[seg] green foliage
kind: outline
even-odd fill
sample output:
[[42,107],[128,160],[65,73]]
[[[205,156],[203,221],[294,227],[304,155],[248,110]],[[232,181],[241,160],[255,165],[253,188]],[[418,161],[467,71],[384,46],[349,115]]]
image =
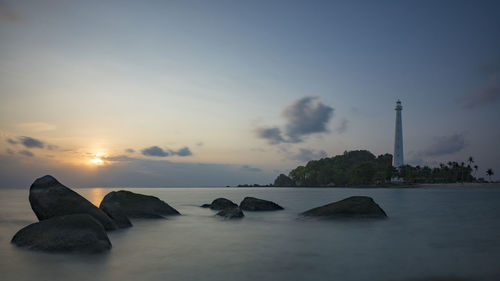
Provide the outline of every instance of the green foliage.
[[291,178],[287,176],[284,174],[280,174],[276,179],[274,182],[274,186],[281,187],[290,187],[294,186],[294,183]]
[[446,165],[441,163],[439,167],[432,168],[425,166],[426,167],[415,166],[415,167],[408,165],[401,166],[397,175],[402,178],[407,182],[418,183],[445,183],[466,182],[470,182],[474,180],[474,178],[471,174],[473,170],[470,165],[465,166],[463,162],[459,164],[458,162],[448,162]]
[[490,167],[486,172],[486,173],[489,177],[489,181],[491,182],[491,176],[495,174],[494,173],[492,169]]
[[[393,175],[392,160],[392,155],[388,154],[381,155],[377,157],[368,151],[363,150],[344,152],[344,154],[333,157],[310,161],[304,166],[300,166],[292,170],[287,178],[292,181],[293,186],[340,186],[358,184],[369,184],[389,181]],[[281,175],[274,181],[282,182],[286,180],[285,175]]]
[[[388,154],[380,155],[377,157],[370,152],[365,150],[348,151],[333,157],[310,161],[304,166],[299,166],[291,171],[288,176],[282,174],[277,177],[273,186],[300,186],[305,187],[363,185],[389,183],[393,177],[398,177],[403,178],[405,182],[414,183],[440,183],[469,182],[476,179],[470,174],[474,171],[470,164],[474,163],[473,157],[469,157],[467,167],[464,162],[450,162],[446,165],[441,163],[439,167],[433,168],[407,165],[401,166],[399,170],[392,167],[392,155]],[[477,172],[477,165],[475,168]]]

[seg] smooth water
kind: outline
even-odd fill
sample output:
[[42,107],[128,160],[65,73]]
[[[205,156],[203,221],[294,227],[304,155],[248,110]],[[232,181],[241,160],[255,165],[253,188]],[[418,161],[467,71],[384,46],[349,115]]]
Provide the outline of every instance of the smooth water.
[[[132,191],[157,196],[178,210],[183,215],[165,220],[134,220],[132,228],[108,233],[113,245],[111,252],[100,255],[82,255],[48,254],[20,249],[10,244],[11,237],[20,229],[36,220],[28,201],[28,190],[10,189],[0,191],[0,280],[200,280],[341,280],[500,280],[500,188],[411,188],[407,189],[291,188],[127,188]],[[388,220],[346,220],[326,221],[300,218],[297,213],[353,195],[369,195],[388,213]],[[267,212],[246,212],[242,220],[225,220],[215,217],[215,211],[197,207],[218,197],[225,197],[239,203],[247,195],[274,201],[285,207],[285,211]],[[75,190],[98,206],[105,193],[118,189],[91,188]]]

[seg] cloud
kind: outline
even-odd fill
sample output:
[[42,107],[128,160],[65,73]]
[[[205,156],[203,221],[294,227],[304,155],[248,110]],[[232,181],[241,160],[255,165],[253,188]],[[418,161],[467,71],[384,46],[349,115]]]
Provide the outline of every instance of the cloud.
[[3,21],[9,23],[17,23],[21,21],[21,17],[20,14],[6,3],[5,2],[0,0],[0,22]]
[[141,153],[146,156],[163,157],[171,156],[175,156],[175,155],[183,157],[192,155],[192,153],[188,147],[184,147],[176,151],[174,150],[164,150],[161,148],[157,146],[153,146],[142,150]]
[[458,100],[462,107],[466,109],[470,109],[482,106],[496,103],[500,98],[500,74],[491,77],[487,85],[481,89],[473,92],[465,96]]
[[327,125],[333,114],[334,109],[318,101],[314,102],[318,97],[310,97],[306,96],[294,101],[283,110],[282,115],[285,119],[286,122],[283,130],[278,127],[264,127],[255,129],[257,137],[268,140],[269,144],[292,143],[296,143],[303,142],[304,137],[317,133],[323,133],[327,132]]
[[34,154],[28,150],[22,150],[18,152],[20,154],[25,156],[32,157],[34,156]]
[[486,75],[492,75],[500,73],[500,57],[499,59],[493,60],[480,66],[479,71],[480,69],[480,72]]
[[10,144],[14,145],[21,144],[25,147],[28,148],[41,148],[41,149],[45,148],[51,151],[56,150],[60,147],[57,145],[46,144],[44,141],[38,139],[26,136],[21,136],[16,138],[19,140],[17,141],[10,138],[7,138],[7,142]]
[[298,153],[295,154],[291,156],[291,159],[296,160],[303,162],[306,162],[311,160],[315,160],[327,157],[327,153],[323,150],[316,151],[314,150],[301,148]]
[[22,136],[18,138],[21,144],[28,148],[44,148],[45,145],[43,141],[33,138],[25,136]]
[[142,154],[146,156],[165,157],[169,156],[170,154],[169,152],[165,151],[161,148],[157,146],[151,146],[153,147],[146,148],[141,151]]
[[312,103],[317,97],[304,97],[295,101],[284,109],[283,115],[287,121],[286,127],[286,133],[293,142],[301,142],[302,137],[310,134],[326,132],[327,130],[326,126],[333,113],[333,108],[329,106],[325,105],[320,102]]
[[284,142],[286,142],[282,135],[281,130],[277,127],[273,127],[271,128],[257,128],[256,131],[257,136],[260,138],[268,140],[269,144],[278,144]]
[[500,100],[500,58],[498,58],[480,66],[479,72],[487,77],[487,81],[483,87],[475,90],[469,93],[458,99],[458,103],[465,109],[472,109],[474,108],[488,105],[493,104]]
[[104,161],[117,162],[126,162],[135,160],[137,158],[132,158],[128,156],[124,155],[118,155],[116,156],[112,156],[102,157],[100,158]]
[[252,167],[248,165],[242,165],[241,168],[243,170],[251,172],[262,172],[262,169],[254,167]]
[[350,121],[345,118],[342,118],[340,121],[340,123],[336,129],[335,129],[337,133],[341,134],[347,131],[349,122]]
[[266,184],[272,182],[277,174],[270,171],[251,172],[238,165],[210,163],[178,163],[163,159],[132,158],[128,161],[113,165],[102,165],[95,169],[82,169],[78,166],[61,164],[54,161],[27,161],[13,155],[0,154],[0,179],[0,187],[17,188],[24,188],[29,187],[33,180],[43,175],[50,174],[69,187],[114,187],[118,186],[129,187],[180,187],[184,186],[197,187],[236,185],[244,183],[253,183]]
[[177,155],[183,157],[187,156],[191,156],[192,154],[192,153],[188,147],[184,147],[176,151],[169,151],[173,154],[171,155]]
[[134,149],[130,148],[124,150],[126,151],[124,152],[129,153],[133,153],[136,151]]
[[460,151],[467,146],[466,145],[465,137],[463,133],[452,134],[454,135],[435,137],[433,143],[423,151],[419,153],[424,156],[439,156],[452,154]]

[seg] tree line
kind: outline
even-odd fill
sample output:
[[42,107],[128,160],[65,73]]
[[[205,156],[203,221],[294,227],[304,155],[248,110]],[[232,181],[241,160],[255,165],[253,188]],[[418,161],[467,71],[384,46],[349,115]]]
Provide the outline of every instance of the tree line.
[[[402,178],[404,182],[411,183],[442,183],[471,182],[476,181],[478,166],[473,164],[474,160],[470,156],[467,163],[449,162],[446,164],[440,164],[439,167],[418,166],[405,165],[396,170],[392,165],[392,154],[385,154],[377,156],[366,150],[356,150],[354,151],[347,151],[342,154],[333,157],[310,161],[304,166],[300,166],[290,171],[289,175],[281,174],[274,181],[274,186],[290,186],[307,187],[330,186],[373,185],[390,183],[392,178]],[[489,168],[486,175],[493,176],[493,171]]]

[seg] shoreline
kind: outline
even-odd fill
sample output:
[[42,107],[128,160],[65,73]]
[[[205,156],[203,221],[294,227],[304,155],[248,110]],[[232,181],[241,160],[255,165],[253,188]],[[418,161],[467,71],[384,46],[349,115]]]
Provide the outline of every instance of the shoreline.
[[451,188],[456,187],[477,188],[500,188],[500,184],[499,182],[487,183],[470,183],[466,182],[464,183],[433,183],[421,184],[417,184],[418,187],[425,188],[440,187]]
[[364,188],[368,189],[385,188],[458,188],[495,188],[500,188],[500,182],[486,183],[470,183],[464,182],[466,183],[396,183],[382,184],[364,185],[342,186],[311,186],[309,187],[305,186],[283,187],[279,187],[275,186],[271,188]]

